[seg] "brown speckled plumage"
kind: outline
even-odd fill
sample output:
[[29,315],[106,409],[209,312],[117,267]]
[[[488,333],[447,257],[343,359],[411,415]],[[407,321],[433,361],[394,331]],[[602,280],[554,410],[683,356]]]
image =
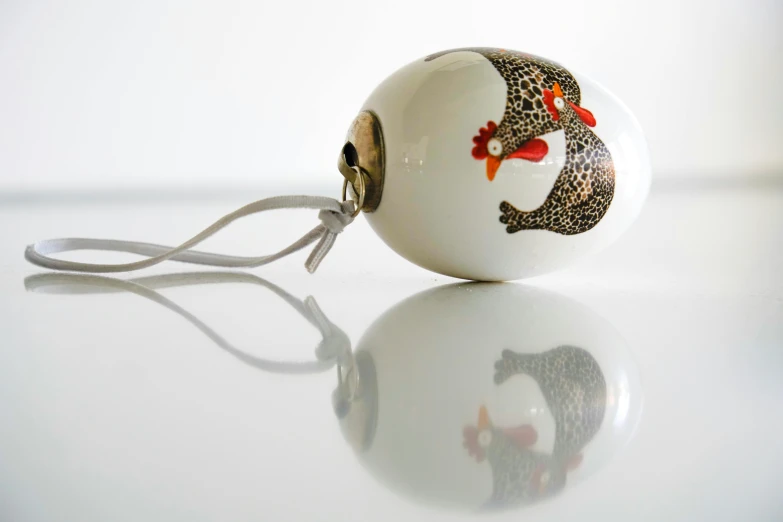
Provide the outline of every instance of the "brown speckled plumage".
[[[497,508],[525,504],[557,493],[565,486],[568,467],[592,439],[600,428],[604,418],[606,402],[606,384],[602,371],[590,353],[583,349],[572,346],[561,346],[540,354],[526,354],[503,350],[501,359],[496,362],[495,384],[500,385],[515,375],[523,374],[532,377],[538,384],[555,421],[555,441],[552,453],[548,454],[515,444],[506,434],[505,430],[492,426],[492,440],[486,451],[486,457],[492,469],[493,481],[493,494],[486,507]],[[546,484],[541,488],[541,476],[544,472],[548,476]]]

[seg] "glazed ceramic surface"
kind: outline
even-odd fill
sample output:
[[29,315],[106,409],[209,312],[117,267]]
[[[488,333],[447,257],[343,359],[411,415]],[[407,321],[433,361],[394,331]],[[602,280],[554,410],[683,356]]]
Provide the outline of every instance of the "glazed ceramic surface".
[[379,236],[399,254],[427,269],[457,277],[482,280],[509,280],[532,276],[557,269],[610,244],[634,221],[647,195],[650,179],[648,153],[642,131],[628,108],[597,83],[546,59],[513,51],[483,48],[447,51],[419,59],[390,76],[371,95],[363,107],[379,116],[385,143],[385,178],[380,206],[366,217]]
[[560,494],[604,465],[631,437],[641,413],[642,395],[636,368],[622,337],[604,319],[577,303],[553,293],[514,285],[466,284],[443,287],[414,296],[386,312],[368,330],[358,344],[356,358],[360,374],[360,391],[341,421],[344,434],[369,472],[389,488],[421,502],[468,510],[520,507]]

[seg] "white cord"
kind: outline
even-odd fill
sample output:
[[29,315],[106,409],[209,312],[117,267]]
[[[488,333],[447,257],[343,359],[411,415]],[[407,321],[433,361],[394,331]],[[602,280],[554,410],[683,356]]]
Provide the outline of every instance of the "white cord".
[[[149,243],[115,240],[80,238],[65,238],[40,241],[26,247],[25,258],[35,265],[56,270],[99,273],[127,272],[150,267],[169,259],[194,264],[233,268],[247,268],[265,265],[304,248],[314,242],[319,241],[304,264],[309,273],[313,273],[334,244],[337,235],[352,222],[355,206],[353,201],[341,202],[332,198],[313,196],[278,196],[251,203],[225,216],[192,238],[176,247],[171,247]],[[255,257],[233,256],[190,250],[234,221],[246,216],[270,210],[303,208],[319,210],[320,223],[296,242],[274,254]],[[77,250],[93,250],[122,252],[147,256],[144,260],[119,264],[96,264],[62,260],[49,255]]]

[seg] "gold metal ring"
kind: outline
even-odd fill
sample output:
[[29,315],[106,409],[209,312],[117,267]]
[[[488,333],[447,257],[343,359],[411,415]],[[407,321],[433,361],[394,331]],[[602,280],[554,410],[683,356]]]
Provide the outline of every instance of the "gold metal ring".
[[[359,186],[358,197],[358,201],[356,204],[356,208],[354,212],[351,216],[353,218],[359,215],[364,205],[366,190],[365,180],[363,170],[358,166],[353,166],[352,168],[357,174],[356,178],[358,181]],[[343,202],[347,201],[347,193],[348,181],[347,177],[344,181],[342,191],[342,198]],[[356,191],[355,187],[351,186]]]
[[348,394],[342,394],[349,402],[353,402],[355,399],[359,389],[361,379],[359,373],[353,354],[351,354],[350,364],[344,370],[342,365],[339,361],[337,364],[338,386],[341,390],[347,389]]

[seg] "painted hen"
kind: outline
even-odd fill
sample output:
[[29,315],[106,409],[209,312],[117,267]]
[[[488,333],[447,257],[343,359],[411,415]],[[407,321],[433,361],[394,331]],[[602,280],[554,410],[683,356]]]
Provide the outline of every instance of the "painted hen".
[[475,159],[486,160],[486,174],[489,180],[493,180],[500,165],[506,159],[519,158],[537,162],[546,156],[548,149],[546,142],[537,138],[543,135],[561,129],[559,122],[551,118],[543,100],[544,90],[557,82],[562,88],[569,101],[579,106],[581,99],[580,89],[574,77],[560,65],[534,55],[494,48],[465,48],[445,51],[428,56],[425,60],[430,61],[449,53],[464,51],[474,52],[483,56],[494,66],[505,82],[507,87],[505,111],[499,124],[489,120],[486,127],[482,127],[473,139],[474,145],[472,154]]
[[508,428],[493,426],[485,407],[480,407],[477,425],[466,427],[463,432],[464,444],[470,455],[480,462],[487,460],[492,468],[493,493],[486,507],[509,507],[528,503],[555,494],[564,488],[568,472],[578,467],[582,460],[582,451],[598,431],[603,421],[606,402],[606,385],[604,377],[596,361],[586,350],[571,346],[561,346],[540,354],[520,354],[505,349],[496,365],[495,383],[499,385],[518,373],[528,375],[537,382],[555,421],[555,440],[551,455],[531,448],[539,439],[535,428],[530,425]]
[[603,218],[613,198],[615,183],[615,171],[611,154],[607,147],[589,128],[595,126],[596,120],[590,112],[567,100],[559,84],[555,82],[552,90],[544,89],[544,103],[552,121],[560,123],[565,133],[566,151],[565,163],[544,203],[533,211],[521,211],[507,201],[501,202],[500,209],[503,214],[500,218],[501,223],[506,224],[508,233],[531,229],[543,229],[566,235],[578,234],[591,229]]

